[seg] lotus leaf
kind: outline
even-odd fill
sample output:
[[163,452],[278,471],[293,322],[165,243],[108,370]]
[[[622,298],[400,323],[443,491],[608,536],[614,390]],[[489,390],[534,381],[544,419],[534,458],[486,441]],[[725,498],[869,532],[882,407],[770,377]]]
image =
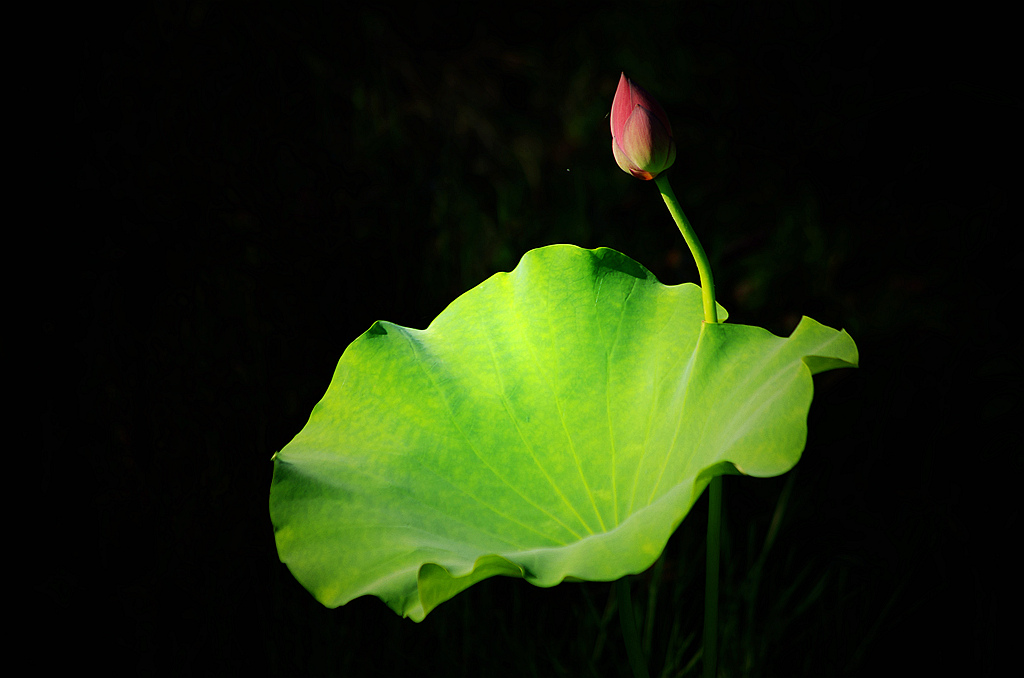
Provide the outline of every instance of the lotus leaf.
[[729,472],[769,477],[789,471],[803,451],[815,372],[857,365],[858,352],[850,336],[804,317],[790,337],[780,338],[759,327],[704,323],[700,288],[692,284],[665,286],[641,265],[615,250],[556,245],[529,251],[511,273],[498,273],[454,301],[423,331],[377,321],[344,351],[327,392],[300,433],[275,456],[270,506],[279,555],[294,575],[321,603],[334,608],[362,595],[375,594],[398,613],[419,622],[437,605],[478,581],[496,575],[516,576],[543,588],[568,580],[610,581],[648,569],[713,476]]

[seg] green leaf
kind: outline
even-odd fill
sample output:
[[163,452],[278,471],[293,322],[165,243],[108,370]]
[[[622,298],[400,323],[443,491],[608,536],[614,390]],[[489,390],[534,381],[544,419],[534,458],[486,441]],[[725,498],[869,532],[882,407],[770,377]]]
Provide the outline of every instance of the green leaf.
[[365,594],[377,595],[398,613],[419,621],[436,606],[476,582],[495,575],[516,576],[546,588],[568,579],[608,581],[649,568],[713,475],[739,471],[756,477],[783,474],[798,461],[805,443],[814,372],[858,365],[857,347],[849,336],[805,317],[788,340],[753,326],[704,324],[700,289],[696,285],[663,286],[643,266],[614,250],[555,245],[528,252],[514,271],[495,275],[457,299],[423,331],[378,321],[344,351],[329,388],[305,427],[275,458],[270,507],[279,555],[299,581],[322,603],[333,608]]

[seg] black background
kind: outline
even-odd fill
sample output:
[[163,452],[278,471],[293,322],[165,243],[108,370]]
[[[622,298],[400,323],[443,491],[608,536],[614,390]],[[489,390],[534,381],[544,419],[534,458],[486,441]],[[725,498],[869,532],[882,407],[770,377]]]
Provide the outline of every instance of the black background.
[[[398,675],[624,675],[618,622],[599,624],[609,584],[565,584],[546,591],[500,577],[477,585],[413,624],[370,597],[328,611],[310,597],[277,559],[267,507],[273,455],[303,426],[346,346],[379,318],[422,329],[457,295],[547,243],[614,247],[646,265],[666,284],[696,281],[696,273],[653,185],[630,178],[613,164],[606,118],[621,70],[657,97],[671,118],[679,152],[671,182],[710,255],[729,320],[788,334],[802,314],[850,332],[859,345],[862,367],[818,376],[807,450],[791,479],[726,478],[722,675],[986,675],[1020,624],[1006,623],[1020,591],[1007,548],[1021,532],[1011,484],[1021,470],[1019,438],[1008,431],[1020,411],[1021,343],[1011,331],[1019,270],[1020,102],[1007,20],[974,6],[967,15],[944,15],[837,2],[791,2],[751,9],[737,2],[559,6],[352,6],[258,2],[154,2],[124,12],[84,16],[69,65],[74,138],[65,164],[73,197],[49,246],[57,291],[43,305],[41,327],[60,347],[41,363],[56,368],[37,393],[39,496],[61,516],[34,528],[27,544],[35,631],[86,641],[74,662],[139,674]],[[651,667],[660,672],[673,622],[700,637],[703,500],[670,543],[665,571],[688,575],[661,582],[662,600]],[[782,492],[790,497],[748,618],[743,585]]]

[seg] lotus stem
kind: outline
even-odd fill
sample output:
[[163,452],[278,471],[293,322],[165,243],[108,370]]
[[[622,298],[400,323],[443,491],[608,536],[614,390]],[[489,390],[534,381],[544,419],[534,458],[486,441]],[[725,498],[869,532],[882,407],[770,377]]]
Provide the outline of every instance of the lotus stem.
[[[707,536],[707,546],[703,656],[704,678],[715,678],[717,670],[717,622],[722,486],[722,476],[714,476],[709,485],[709,506]],[[682,210],[670,185],[666,173],[661,173],[654,180],[677,226],[688,246],[697,266],[701,285],[705,323],[718,323],[713,277],[707,256],[696,234]]]
[[707,256],[696,234],[682,210],[670,185],[666,173],[661,173],[654,180],[659,189],[669,211],[689,248],[697,266],[701,285],[705,322],[712,323],[718,323],[713,276]]
[[633,610],[629,579],[628,575],[616,581],[614,585],[616,590],[619,616],[627,651],[628,658],[635,678],[649,678],[644,654],[639,635]]
[[722,495],[722,476],[714,476],[711,481],[709,489],[709,507],[707,537],[705,604],[703,655],[704,678],[715,678],[717,669],[717,624],[721,513]]

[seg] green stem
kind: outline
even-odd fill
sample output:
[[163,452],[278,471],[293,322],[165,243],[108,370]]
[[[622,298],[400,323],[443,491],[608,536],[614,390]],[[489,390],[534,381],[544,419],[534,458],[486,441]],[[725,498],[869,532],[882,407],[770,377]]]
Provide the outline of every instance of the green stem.
[[[707,538],[707,555],[705,601],[705,625],[703,654],[704,678],[715,678],[717,669],[717,622],[722,486],[722,476],[715,476],[711,481],[709,489],[709,508]],[[696,263],[700,278],[705,323],[718,323],[713,277],[708,259],[696,234],[682,210],[670,185],[666,174],[662,173],[654,180]]]
[[628,658],[635,678],[649,678],[649,677],[633,610],[628,575],[616,581],[614,585],[616,590],[619,615],[626,646]]
[[694,231],[682,210],[668,181],[666,173],[662,173],[655,178],[655,182],[670,212],[690,250],[698,268],[702,292],[705,322],[712,323],[718,322],[713,278],[709,262],[704,250]]
[[721,510],[722,498],[722,476],[714,476],[711,481],[709,489],[709,508],[707,538],[706,583],[703,653],[704,678],[715,678],[717,667],[717,624]]

